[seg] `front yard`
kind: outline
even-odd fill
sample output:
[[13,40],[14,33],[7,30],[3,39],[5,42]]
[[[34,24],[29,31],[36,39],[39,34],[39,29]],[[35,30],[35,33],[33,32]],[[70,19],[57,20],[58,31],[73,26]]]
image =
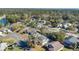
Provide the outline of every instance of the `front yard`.
[[19,47],[16,46],[12,49],[7,48],[6,51],[24,51]]
[[65,47],[64,46],[63,51],[73,51],[73,49],[70,49]]

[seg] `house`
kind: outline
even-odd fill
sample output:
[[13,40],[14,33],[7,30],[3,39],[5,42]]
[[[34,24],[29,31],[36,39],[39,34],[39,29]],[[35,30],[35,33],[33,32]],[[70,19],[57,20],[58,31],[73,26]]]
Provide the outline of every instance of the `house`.
[[73,48],[73,45],[76,44],[76,47],[79,42],[79,39],[76,37],[71,36],[67,38],[64,40],[64,46],[66,47]]
[[27,34],[21,34],[15,33],[11,33],[6,36],[9,37],[16,39],[15,40],[17,41],[15,42],[19,44],[16,45],[20,44],[20,42],[27,42],[28,40],[29,39]]
[[7,37],[11,37],[18,41],[21,40],[25,40],[23,41],[27,40],[26,41],[29,39],[27,34],[22,34],[14,33],[11,33],[7,34]]
[[62,28],[63,26],[61,22],[60,24],[58,24],[57,28],[58,26],[58,28]]
[[74,34],[74,33],[69,32],[65,34],[69,37],[70,36],[76,37],[79,37],[79,35],[78,34]]
[[16,33],[10,33],[6,35],[8,36],[6,37],[11,37],[16,39],[17,40],[21,40],[20,35]]
[[45,26],[44,25],[46,24],[46,21],[44,20],[38,20],[37,27],[37,28],[41,28]]
[[29,18],[31,18],[31,21],[35,21],[39,19],[39,16],[37,15],[33,15]]
[[8,33],[6,34],[11,33],[13,32],[10,30],[10,29],[2,27],[0,30],[2,33]]
[[9,36],[4,36],[6,37],[2,37],[0,38],[1,42],[5,42],[9,44],[12,44],[17,42],[18,40],[13,37]]
[[1,28],[0,29],[0,37],[3,37],[8,36],[6,35],[13,32],[9,29],[3,27]]
[[1,41],[2,39],[2,42],[5,42],[9,45],[7,46],[13,45],[11,46],[15,46],[15,45],[20,47],[24,49],[27,48],[29,48],[30,47],[28,43],[28,35],[24,34],[23,35],[15,33],[11,33],[7,34],[7,36],[0,38]]
[[[7,47],[11,47],[12,46],[13,47],[18,46],[24,49],[25,48],[29,48],[30,47],[28,43],[28,41],[20,40],[14,39],[16,38],[6,36],[6,37],[1,38],[2,42],[1,40],[1,44],[3,43],[7,43]],[[3,46],[2,44],[0,48],[1,48],[1,50],[5,47],[6,49],[5,44],[3,48],[2,46]]]
[[47,42],[48,44],[49,39],[43,35],[39,34],[41,33],[35,32],[31,34],[32,36],[36,38],[36,41],[41,43],[42,45],[42,46],[46,44]]
[[8,47],[7,43],[0,43],[0,51],[3,51]]
[[38,20],[38,23],[42,24],[46,24],[46,21],[44,20]]
[[28,34],[19,34],[22,41],[28,41],[28,38],[29,40]]
[[36,29],[34,28],[28,27],[26,27],[21,31],[26,32],[29,34],[29,33],[32,34],[36,32]]
[[45,26],[44,25],[40,23],[38,25],[37,23],[37,28],[41,28]]
[[0,37],[5,37],[6,35],[7,34],[2,34],[4,33],[0,31]]
[[54,28],[46,26],[45,27],[48,33],[49,31],[50,33],[53,32],[60,32],[60,28]]
[[54,41],[47,44],[48,45],[42,46],[48,51],[59,51],[63,50],[64,46],[58,41]]
[[[19,31],[26,26],[21,23],[23,22],[16,22],[18,23],[14,23],[10,25],[10,30],[15,32]],[[22,27],[23,28],[21,28],[21,27]]]
[[38,41],[41,42],[42,46],[48,43],[49,39],[46,37],[42,35],[38,37]]
[[7,25],[9,23],[8,20],[7,20],[5,15],[1,17],[0,20],[0,25],[3,26]]
[[65,28],[65,29],[69,27],[69,26],[73,26],[72,25],[71,23],[66,23],[65,22],[58,24],[58,26],[56,27],[61,28]]
[[37,32],[36,32],[32,34],[36,39],[37,37],[37,41],[41,43],[42,45],[42,46],[46,44],[47,42],[48,44],[49,39],[43,35]]
[[43,35],[39,33],[38,33],[36,29],[27,27],[26,30],[26,31],[28,34],[33,36],[34,37],[38,39],[37,41],[39,41],[43,44],[41,45],[46,45],[44,44],[48,43],[49,39]]
[[47,18],[51,15],[48,14],[42,14],[42,17]]

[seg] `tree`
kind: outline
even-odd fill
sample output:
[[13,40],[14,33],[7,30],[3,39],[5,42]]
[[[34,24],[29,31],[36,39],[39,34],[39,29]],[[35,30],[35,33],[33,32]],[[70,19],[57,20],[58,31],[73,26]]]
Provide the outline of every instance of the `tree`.
[[54,41],[56,40],[56,36],[52,33],[46,33],[46,35],[45,33],[46,37],[50,39],[49,42]]
[[57,27],[58,24],[64,21],[62,20],[64,19],[50,19],[50,22],[53,27]]
[[36,28],[37,24],[34,20],[33,22],[29,23],[29,26],[33,27],[31,28]]
[[12,29],[16,31],[20,29],[20,30],[24,28],[26,26],[24,24],[20,23],[16,23],[12,25]]
[[57,40],[61,42],[63,42],[65,39],[65,33],[64,32],[60,32],[55,34]]
[[18,21],[20,18],[20,16],[16,14],[11,14],[13,15],[7,15],[6,19],[7,17],[7,19],[10,23],[14,23]]
[[69,26],[67,29],[67,30],[74,31],[76,29],[72,26]]
[[66,21],[70,19],[69,18],[67,14],[63,15],[62,14],[62,19]]
[[74,43],[73,46],[73,50],[76,50],[77,48],[77,43]]
[[53,33],[49,33],[48,35],[51,39],[51,40],[63,42],[65,39],[65,33],[61,32],[55,32]]

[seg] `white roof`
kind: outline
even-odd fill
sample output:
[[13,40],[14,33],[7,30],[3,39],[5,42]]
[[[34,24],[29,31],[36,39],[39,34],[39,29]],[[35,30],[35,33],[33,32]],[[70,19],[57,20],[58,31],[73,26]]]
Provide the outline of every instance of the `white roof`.
[[69,36],[79,37],[79,35],[77,34],[69,33],[65,33]]
[[0,36],[7,36],[1,32],[0,31]]
[[7,43],[1,43],[0,46],[0,51],[4,51],[4,49],[8,46]]

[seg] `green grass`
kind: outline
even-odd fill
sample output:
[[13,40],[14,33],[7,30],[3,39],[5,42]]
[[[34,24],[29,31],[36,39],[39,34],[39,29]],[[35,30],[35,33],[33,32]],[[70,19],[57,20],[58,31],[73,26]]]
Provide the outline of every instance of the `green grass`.
[[8,49],[7,47],[6,51],[23,51],[21,48],[16,46],[17,47],[12,48],[14,49]]
[[73,49],[65,48],[64,46],[63,51],[73,51]]

